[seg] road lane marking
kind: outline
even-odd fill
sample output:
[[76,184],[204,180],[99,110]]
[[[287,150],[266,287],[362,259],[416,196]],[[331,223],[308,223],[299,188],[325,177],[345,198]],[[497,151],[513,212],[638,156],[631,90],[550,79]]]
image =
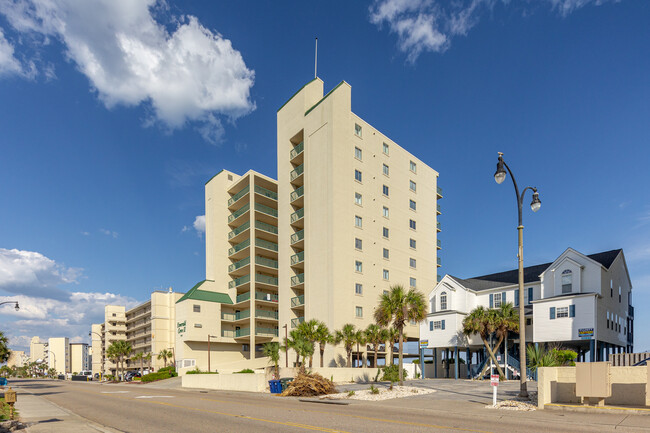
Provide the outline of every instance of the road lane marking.
[[142,399],[159,398],[175,398],[172,396],[168,396],[166,395],[158,396],[143,395],[141,396],[134,397],[137,399]]
[[103,391],[100,393],[105,394],[118,394],[127,393],[130,391]]

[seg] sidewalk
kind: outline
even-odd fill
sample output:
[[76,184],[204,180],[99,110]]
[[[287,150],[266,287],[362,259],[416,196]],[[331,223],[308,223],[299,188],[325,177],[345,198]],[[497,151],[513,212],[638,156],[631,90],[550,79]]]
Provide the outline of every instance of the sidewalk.
[[18,390],[18,396],[16,408],[19,413],[20,421],[29,426],[26,430],[20,430],[30,433],[67,433],[71,432],[88,433],[95,433],[99,432],[112,433],[118,432],[116,430],[101,426],[68,411],[52,403],[41,397],[25,392],[22,390]]

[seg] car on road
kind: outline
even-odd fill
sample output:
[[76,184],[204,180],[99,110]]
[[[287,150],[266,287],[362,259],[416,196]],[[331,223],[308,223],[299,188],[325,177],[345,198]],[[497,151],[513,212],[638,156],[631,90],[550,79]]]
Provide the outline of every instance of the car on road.
[[633,366],[647,366],[650,361],[650,357],[648,357],[634,364]]

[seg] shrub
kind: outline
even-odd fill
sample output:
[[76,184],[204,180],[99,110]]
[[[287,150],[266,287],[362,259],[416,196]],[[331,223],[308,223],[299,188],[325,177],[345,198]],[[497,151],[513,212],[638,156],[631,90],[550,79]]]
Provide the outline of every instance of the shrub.
[[373,385],[372,386],[371,384],[370,389],[371,394],[379,394],[379,389]]
[[347,395],[348,395],[348,397],[354,396],[355,395],[355,391],[354,390],[350,390],[352,391],[349,391]]
[[[399,365],[395,364],[383,368],[383,374],[382,381],[390,381],[391,383],[399,381]],[[408,372],[403,368],[403,378],[407,380]]]
[[205,371],[201,371],[197,366],[194,370],[187,371],[186,374],[218,374],[218,371],[210,372]]
[[248,374],[253,373],[255,372],[251,369],[243,369],[234,373],[236,374],[243,373]]
[[169,372],[165,371],[161,372],[159,370],[159,372],[147,374],[142,377],[141,380],[144,383],[146,383],[159,380],[167,379],[173,377]]

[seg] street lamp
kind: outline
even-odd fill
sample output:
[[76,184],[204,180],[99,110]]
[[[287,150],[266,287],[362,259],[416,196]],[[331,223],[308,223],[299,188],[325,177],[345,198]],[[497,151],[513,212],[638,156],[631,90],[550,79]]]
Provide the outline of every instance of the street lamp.
[[[104,370],[104,362],[105,358],[104,356],[103,349],[102,347],[101,359],[101,363],[100,382],[103,378]],[[91,348],[92,346],[92,334],[93,334],[97,335],[100,339],[100,343],[102,339],[102,335],[99,334],[99,333],[91,331],[88,335],[91,337]]]
[[498,161],[496,171],[494,175],[495,180],[498,184],[502,184],[509,172],[514,185],[517,200],[518,210],[518,272],[519,302],[520,370],[520,390],[519,397],[528,398],[526,379],[526,351],[525,328],[524,289],[523,254],[523,237],[522,206],[525,192],[530,189],[533,193],[532,201],[530,205],[532,211],[536,212],[542,207],[536,187],[527,187],[520,193],[513,173],[503,159],[503,153],[498,152]]
[[19,303],[16,301],[5,301],[0,303],[0,306],[6,304],[15,303],[15,310],[18,311],[19,311],[20,307],[19,308]]

